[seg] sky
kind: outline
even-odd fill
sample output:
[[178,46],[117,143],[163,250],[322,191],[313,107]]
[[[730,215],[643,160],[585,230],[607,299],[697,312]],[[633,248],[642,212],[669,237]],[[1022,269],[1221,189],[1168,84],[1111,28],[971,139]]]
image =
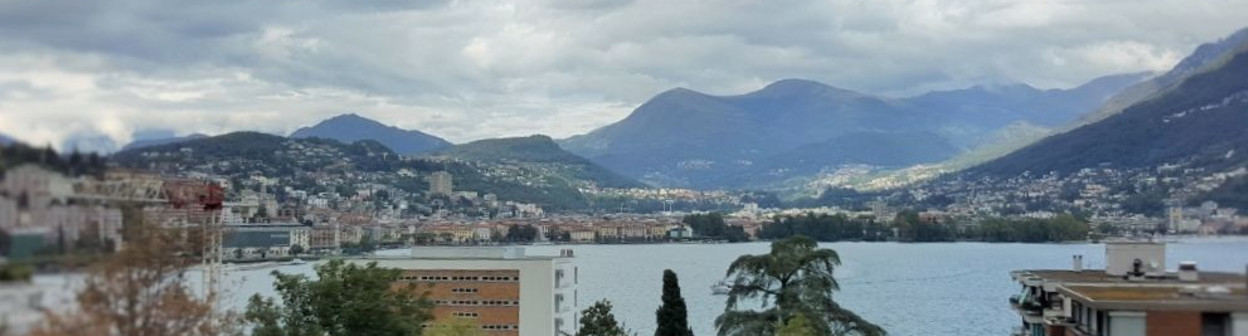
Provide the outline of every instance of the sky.
[[355,113],[403,128],[417,129],[457,142],[495,137],[546,134],[560,139],[617,121],[651,96],[677,86],[714,94],[742,94],[782,78],[803,78],[873,94],[901,97],[931,90],[1020,82],[1043,88],[1069,88],[1103,75],[1143,71],[1165,71],[1201,43],[1214,41],[1248,25],[1248,0],[752,0],[565,0],[469,1],[233,0],[229,1],[63,0],[0,0],[0,132],[34,144],[60,146],[68,139],[128,143],[137,134],[215,134],[243,130],[285,134],[338,114]]

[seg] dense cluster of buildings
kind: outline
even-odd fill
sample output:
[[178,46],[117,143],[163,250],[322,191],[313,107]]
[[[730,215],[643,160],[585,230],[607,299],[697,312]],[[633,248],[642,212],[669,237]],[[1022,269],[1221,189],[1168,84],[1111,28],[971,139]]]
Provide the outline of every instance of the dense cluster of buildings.
[[1208,173],[1198,169],[1189,169],[1178,166],[1165,166],[1152,169],[1086,168],[1070,174],[1025,174],[1011,178],[944,179],[914,186],[884,198],[898,204],[911,204],[944,212],[953,217],[969,218],[1009,216],[1045,218],[1061,213],[1087,213],[1094,227],[1107,226],[1123,231],[1157,231],[1196,234],[1241,233],[1248,225],[1248,217],[1237,216],[1236,209],[1207,204],[1197,207],[1183,207],[1186,203],[1216,188],[1229,180],[1248,174],[1246,169],[1217,173]]
[[[401,219],[384,212],[317,206],[346,201],[329,195],[310,195],[297,190],[287,190],[284,201],[272,194],[245,187],[241,190],[217,189],[227,195],[214,211],[194,211],[195,205],[178,204],[171,190],[179,186],[207,187],[221,185],[238,187],[239,183],[202,176],[197,179],[177,179],[117,170],[102,177],[70,177],[32,164],[8,170],[0,186],[0,230],[18,239],[7,255],[18,257],[47,252],[64,252],[76,247],[91,246],[107,250],[119,248],[122,241],[123,214],[118,204],[135,201],[144,220],[169,226],[184,226],[208,223],[219,225],[223,233],[222,254],[225,260],[249,260],[293,257],[301,253],[331,254],[370,244],[376,246],[398,246],[414,244],[479,245],[503,243],[513,226],[533,226],[539,233],[531,240],[576,243],[609,242],[650,242],[692,238],[696,235],[693,229],[681,223],[679,215],[622,215],[602,217],[583,215],[548,216],[536,205],[497,201],[492,195],[478,196],[474,193],[454,190],[450,173],[438,172],[429,176],[431,193],[473,200],[500,207],[502,213],[491,219],[456,216],[426,216]],[[751,235],[758,231],[760,221],[751,219],[731,219],[730,224],[743,226]],[[248,183],[270,184],[269,180],[257,176]],[[367,192],[360,190],[356,197],[368,197]]]
[[1215,201],[1206,201],[1197,207],[1172,207],[1167,210],[1167,223],[1170,230],[1177,233],[1210,235],[1227,233],[1242,234],[1248,226],[1248,216],[1242,216],[1236,208],[1219,207]]

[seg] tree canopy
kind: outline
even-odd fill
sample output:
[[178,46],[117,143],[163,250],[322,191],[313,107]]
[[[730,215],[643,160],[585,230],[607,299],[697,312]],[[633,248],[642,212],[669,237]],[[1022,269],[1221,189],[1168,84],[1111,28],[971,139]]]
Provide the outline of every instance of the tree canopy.
[[704,214],[694,214],[688,215],[682,218],[683,223],[690,226],[696,235],[706,237],[724,239],[733,242],[748,241],[748,236],[742,227],[738,226],[727,225],[721,213],[713,213]]
[[655,336],[692,336],[693,334],[688,324],[686,303],[682,296],[677,276],[672,270],[668,269],[663,272],[663,283],[662,304],[656,312],[656,319],[657,325]]
[[595,303],[581,312],[580,325],[577,336],[627,336],[628,334],[622,325],[617,321],[612,312],[612,306],[610,302],[606,300],[602,300]]
[[[816,241],[806,236],[795,236],[772,243],[770,253],[762,255],[743,255],[730,265],[726,275],[729,279],[730,286],[725,310],[715,321],[719,335],[775,335],[780,325],[798,316],[808,319],[811,327],[821,335],[886,335],[885,331],[849,310],[841,307],[833,298],[833,292],[840,289],[833,272],[841,262],[838,254],[834,250],[818,248]],[[741,302],[761,302],[763,309],[741,309]]]
[[282,301],[280,305],[271,298],[263,298],[256,294],[251,298],[244,318],[254,325],[253,336],[338,336],[361,335],[402,336],[420,335],[424,323],[430,320],[430,303],[414,283],[396,287],[395,282],[401,274],[401,270],[378,267],[375,262],[366,265],[348,264],[341,260],[332,260],[316,267],[317,276],[315,280],[303,275],[274,272],[276,288]]

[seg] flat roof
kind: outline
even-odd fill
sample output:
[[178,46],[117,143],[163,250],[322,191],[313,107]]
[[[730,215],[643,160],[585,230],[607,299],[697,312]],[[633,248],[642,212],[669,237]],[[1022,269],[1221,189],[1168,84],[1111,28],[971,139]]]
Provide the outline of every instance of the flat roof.
[[1079,302],[1100,310],[1159,311],[1248,312],[1248,292],[1243,288],[1217,286],[1226,291],[1222,293],[1212,293],[1207,290],[1213,286],[1194,285],[1190,286],[1123,286],[1119,285],[1103,286],[1087,286],[1074,285],[1058,287],[1059,292]]
[[1232,284],[1241,286],[1245,284],[1246,278],[1244,274],[1225,272],[1214,272],[1202,271],[1198,272],[1198,280],[1194,282],[1187,282],[1179,281],[1176,272],[1169,272],[1163,277],[1147,277],[1136,280],[1128,280],[1121,276],[1107,275],[1103,269],[1086,269],[1082,271],[1066,270],[1021,270],[1010,272],[1017,282],[1032,278],[1037,278],[1044,283],[1061,284],[1163,284],[1175,286],[1197,284]]
[[413,260],[417,261],[422,260],[479,260],[502,261],[522,261],[545,260],[574,259],[570,257],[565,257],[549,255],[529,255],[518,257],[492,257],[470,256],[411,256],[407,255],[375,256],[351,256],[343,259],[346,260],[363,260],[394,261]]

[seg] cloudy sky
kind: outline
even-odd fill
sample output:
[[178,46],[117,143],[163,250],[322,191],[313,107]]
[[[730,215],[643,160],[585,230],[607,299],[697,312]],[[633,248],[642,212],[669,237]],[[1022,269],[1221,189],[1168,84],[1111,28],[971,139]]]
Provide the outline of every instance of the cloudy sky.
[[981,84],[1023,82],[1046,88],[1066,88],[1105,74],[1167,69],[1199,44],[1219,39],[1248,24],[1248,0],[817,0],[586,0],[362,1],[340,0],[134,1],[0,0],[0,131],[35,144],[58,144],[72,136],[128,143],[136,131],[166,129],[179,133],[253,130],[283,134],[336,114],[352,112],[405,128],[420,129],[458,143],[481,138],[541,133],[564,138],[617,120],[653,94],[678,86],[719,94],[744,93],[781,78],[808,78],[845,88],[892,96]]

